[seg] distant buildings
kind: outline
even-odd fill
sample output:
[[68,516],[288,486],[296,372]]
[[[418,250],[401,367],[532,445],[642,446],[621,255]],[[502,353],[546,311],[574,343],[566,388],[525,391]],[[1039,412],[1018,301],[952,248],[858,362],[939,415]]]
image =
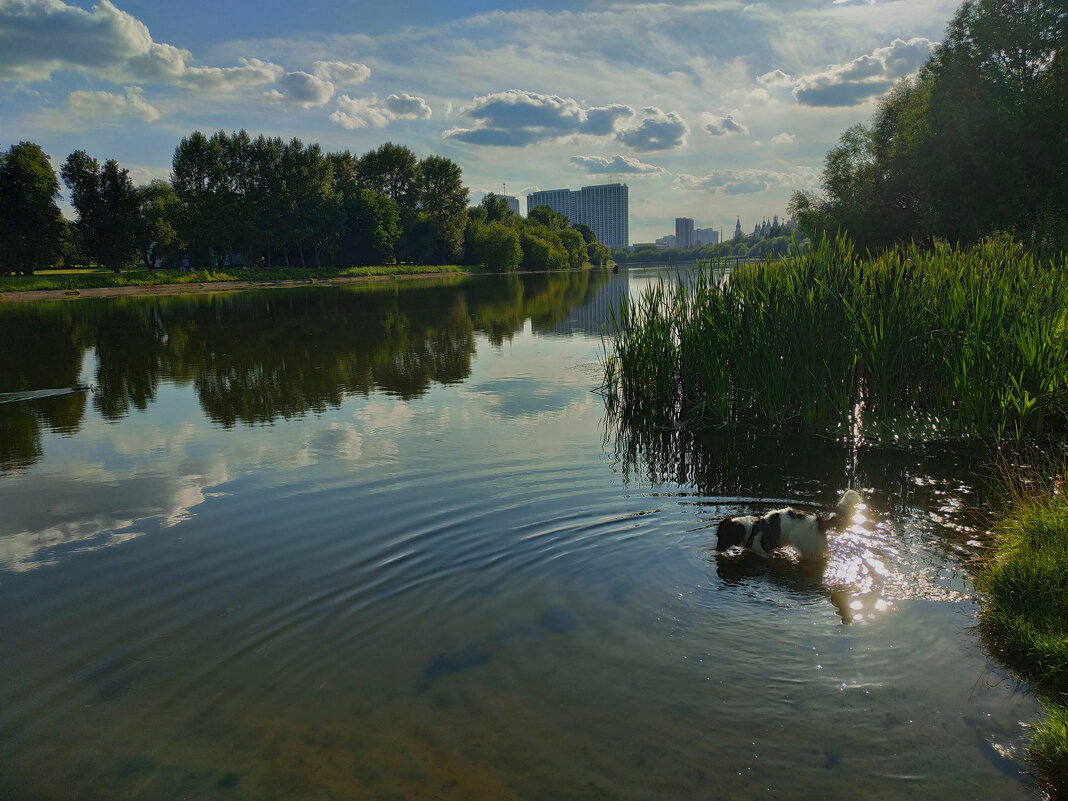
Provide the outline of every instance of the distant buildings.
[[690,249],[696,246],[696,238],[694,230],[694,220],[691,218],[675,218],[675,233],[676,247],[680,249]]
[[655,246],[659,249],[677,248],[677,239],[675,235],[670,234],[663,237],[661,237],[655,240]]
[[585,224],[592,230],[601,243],[611,248],[626,248],[629,242],[629,203],[628,188],[626,184],[615,183],[583,187],[578,191],[563,189],[539,191],[527,196],[527,212],[538,206],[544,205],[568,217],[572,224]]
[[696,246],[701,246],[714,244],[718,244],[720,239],[719,232],[713,228],[702,228],[695,231],[696,241]]

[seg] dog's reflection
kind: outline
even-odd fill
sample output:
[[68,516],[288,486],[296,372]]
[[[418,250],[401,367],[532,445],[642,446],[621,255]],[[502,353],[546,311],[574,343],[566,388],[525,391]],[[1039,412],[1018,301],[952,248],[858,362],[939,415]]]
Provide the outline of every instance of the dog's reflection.
[[857,613],[853,588],[843,585],[829,585],[825,580],[828,564],[827,560],[798,560],[782,553],[775,553],[769,558],[763,558],[748,552],[722,554],[713,552],[710,557],[715,563],[717,576],[727,585],[739,586],[754,581],[766,581],[796,597],[801,601],[810,601],[822,597],[830,600],[843,624],[850,624],[863,618]]

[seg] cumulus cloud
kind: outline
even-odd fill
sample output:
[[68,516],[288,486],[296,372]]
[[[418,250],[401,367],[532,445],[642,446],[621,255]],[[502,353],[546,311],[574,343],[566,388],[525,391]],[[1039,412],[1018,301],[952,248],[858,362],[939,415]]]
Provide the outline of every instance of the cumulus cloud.
[[125,94],[119,94],[102,91],[74,91],[68,97],[68,112],[82,118],[94,118],[105,117],[111,119],[126,117],[135,117],[151,123],[161,116],[161,112],[145,100],[141,88],[134,86],[125,87]]
[[316,77],[324,81],[328,81],[340,86],[351,86],[359,84],[367,80],[371,74],[370,68],[360,63],[333,61],[315,61],[313,65],[313,71]]
[[611,158],[595,156],[574,156],[569,160],[573,166],[583,169],[589,174],[623,174],[638,177],[649,177],[663,174],[664,169],[655,165],[642,162],[636,158],[617,154]]
[[765,86],[774,87],[791,86],[794,82],[794,78],[780,69],[776,69],[757,77],[757,81]]
[[309,73],[299,71],[287,73],[278,80],[277,88],[264,92],[264,97],[271,102],[289,103],[304,107],[321,106],[328,102],[334,94],[334,84]]
[[629,106],[617,104],[601,107],[584,107],[574,99],[519,90],[509,90],[474,98],[471,104],[462,108],[459,112],[475,122],[474,127],[450,129],[444,133],[444,137],[472,144],[506,146],[519,146],[550,141],[579,134],[600,136],[609,135],[614,131],[619,120],[632,116],[634,112]]
[[783,132],[771,138],[771,142],[775,144],[788,144],[796,141],[796,137],[794,134]]
[[275,82],[286,72],[277,65],[255,59],[240,59],[237,67],[190,67],[191,53],[186,50],[154,41],[146,25],[108,0],[102,0],[88,10],[57,0],[0,0],[0,81],[41,81],[50,79],[54,72],[64,70],[86,73],[114,82],[160,83],[193,89],[236,90]]
[[385,106],[394,119],[429,119],[432,115],[432,110],[423,98],[404,93],[387,95]]
[[405,94],[390,94],[385,101],[379,101],[376,94],[365,98],[353,98],[347,95],[341,95],[337,102],[337,110],[330,114],[330,120],[347,129],[354,129],[370,127],[383,127],[398,119],[429,119],[433,111],[423,98]]
[[709,134],[713,136],[722,136],[734,134],[748,135],[749,131],[748,127],[742,123],[734,119],[733,115],[729,114],[723,117],[715,117],[711,115],[704,115],[707,121],[704,127]]
[[791,173],[759,169],[735,169],[715,170],[703,176],[684,174],[678,175],[673,187],[681,190],[704,191],[713,194],[734,195],[758,193],[780,186],[793,187],[801,187],[813,184],[819,180],[817,174],[809,168],[796,168]]
[[866,54],[843,64],[831,65],[819,72],[802,76],[796,81],[793,91],[794,100],[803,105],[831,107],[852,106],[883,93],[901,78],[917,70],[929,57],[936,43],[921,36],[907,40],[895,39],[889,46],[877,48],[870,54]]
[[643,109],[644,118],[638,127],[617,132],[616,139],[622,143],[636,150],[643,152],[661,150],[676,149],[684,146],[690,129],[688,125],[677,112],[665,112],[656,107],[647,107]]

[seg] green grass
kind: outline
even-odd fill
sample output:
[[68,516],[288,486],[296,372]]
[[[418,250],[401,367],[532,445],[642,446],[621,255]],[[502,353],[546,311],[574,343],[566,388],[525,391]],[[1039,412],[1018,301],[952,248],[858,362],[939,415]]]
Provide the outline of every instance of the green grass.
[[1068,262],[1040,263],[1006,238],[964,249],[899,247],[873,257],[859,256],[846,240],[819,242],[807,252],[737,268],[726,282],[716,281],[714,263],[690,286],[664,283],[624,306],[616,322],[616,335],[606,349],[605,392],[628,412],[654,413],[668,425],[752,423],[761,426],[799,425],[841,432],[859,407],[869,436],[907,431],[916,437],[958,434],[1020,438],[1040,433],[1050,423],[1068,416]]
[[[1008,486],[1010,514],[996,523],[993,529],[993,555],[982,563],[976,574],[976,585],[982,594],[982,621],[984,632],[994,651],[1038,690],[1046,716],[1033,732],[1028,751],[1053,797],[1063,797],[1068,790],[1068,499],[1065,495],[1068,470],[1056,466],[1044,470],[1015,466],[1010,470],[1003,468],[1004,481]],[[1049,459],[1040,459],[1039,463],[1048,464]]]
[[101,287],[151,286],[165,284],[206,283],[225,281],[246,281],[256,283],[267,283],[282,280],[322,280],[339,277],[378,276],[423,274],[458,274],[472,272],[474,268],[451,265],[389,265],[385,266],[353,267],[342,269],[287,269],[253,270],[236,269],[202,270],[193,272],[129,270],[118,273],[98,270],[70,271],[43,271],[30,276],[0,276],[0,293],[36,290],[76,290]]

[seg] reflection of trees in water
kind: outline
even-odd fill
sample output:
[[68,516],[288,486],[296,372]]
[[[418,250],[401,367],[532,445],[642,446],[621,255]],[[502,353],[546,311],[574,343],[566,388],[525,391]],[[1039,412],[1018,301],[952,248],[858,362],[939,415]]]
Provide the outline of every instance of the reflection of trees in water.
[[[11,304],[0,308],[0,393],[72,386],[78,383],[83,356],[91,348],[97,357],[92,404],[105,419],[117,420],[154,402],[161,379],[193,386],[206,416],[223,425],[267,423],[339,406],[346,395],[384,391],[406,400],[420,397],[434,384],[458,383],[469,376],[477,329],[498,345],[515,335],[527,318],[551,321],[565,317],[573,306],[584,302],[607,280],[607,274],[582,272],[551,275],[489,277],[455,283],[418,286],[393,282],[320,289],[33,304]],[[41,430],[72,432],[81,424],[86,402],[83,392],[52,398],[0,405],[0,468],[25,466],[39,459]]]
[[606,417],[606,444],[613,449],[625,479],[692,486],[700,494],[732,504],[740,499],[761,498],[788,500],[801,505],[808,501],[830,509],[845,487],[879,487],[880,506],[889,511],[904,512],[906,507],[938,505],[930,485],[916,480],[920,476],[951,479],[958,485],[989,459],[982,443],[966,442],[916,443],[900,447],[865,446],[856,449],[845,440],[788,430],[766,431],[740,426],[697,429],[691,427],[677,428],[654,416],[621,415],[619,406],[609,402]]
[[[57,303],[46,309],[36,304],[16,304],[0,316],[0,392],[18,392],[74,386],[77,382],[85,347],[86,333],[68,304]],[[85,407],[85,393],[73,393],[27,402],[0,404],[0,470],[31,465],[40,455],[40,435],[42,427],[61,433],[72,433],[79,427]]]

